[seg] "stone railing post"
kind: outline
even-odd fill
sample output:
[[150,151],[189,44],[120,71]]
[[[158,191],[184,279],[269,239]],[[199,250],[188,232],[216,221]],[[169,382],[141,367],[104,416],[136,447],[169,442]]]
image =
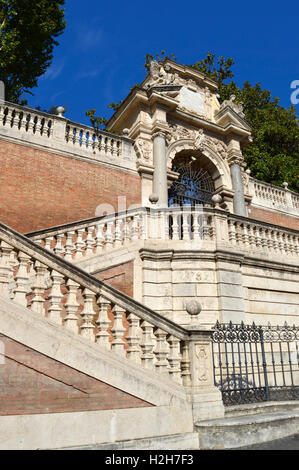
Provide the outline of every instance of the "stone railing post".
[[60,143],[65,143],[66,139],[66,127],[67,119],[62,116],[56,116],[53,120],[53,138]]
[[191,385],[190,389],[191,393],[193,412],[193,418],[195,423],[200,420],[221,418],[224,417],[224,407],[220,390],[214,385],[214,381],[212,341],[213,330],[203,329],[200,327],[191,325],[185,327],[190,332],[189,347],[189,352],[191,379]]

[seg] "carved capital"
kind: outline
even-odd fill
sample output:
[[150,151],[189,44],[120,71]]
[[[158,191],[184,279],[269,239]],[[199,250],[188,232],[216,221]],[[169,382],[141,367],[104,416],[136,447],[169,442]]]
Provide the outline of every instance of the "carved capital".
[[238,164],[238,165],[242,166],[244,159],[242,154],[239,150],[235,149],[230,149],[228,153],[228,162],[230,166],[234,164]]

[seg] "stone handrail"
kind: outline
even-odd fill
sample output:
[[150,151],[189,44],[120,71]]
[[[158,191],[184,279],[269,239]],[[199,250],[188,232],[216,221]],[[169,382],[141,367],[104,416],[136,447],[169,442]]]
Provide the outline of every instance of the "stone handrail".
[[265,256],[271,255],[287,258],[291,260],[299,257],[299,231],[288,229],[272,224],[230,214],[219,209],[186,207],[182,208],[152,209],[142,207],[116,214],[80,221],[65,225],[27,234],[27,236],[42,246],[69,261],[76,262],[89,257],[101,254],[139,240],[159,240],[192,242],[195,249],[205,247],[212,248],[222,244],[250,253],[256,252]]
[[133,141],[125,136],[118,136],[111,133],[100,130],[96,131],[94,128],[84,125],[72,122],[60,116],[48,114],[44,112],[8,102],[0,103],[0,135],[28,142],[55,150],[78,155],[84,158],[90,158],[94,160],[108,160],[122,162],[122,166],[127,166],[131,169],[130,163],[136,158],[133,149]]
[[88,274],[84,271],[36,244],[0,222],[0,295],[10,299],[37,314],[45,317],[72,331],[76,334],[150,370],[160,373],[179,384],[190,386],[192,377],[192,361],[189,356],[190,346],[195,340],[211,340],[211,331],[183,328],[101,281]]
[[260,181],[251,177],[250,176],[248,188],[249,192],[252,196],[252,204],[274,209],[283,210],[290,210],[294,213],[299,215],[299,194],[289,190],[286,183],[283,187],[275,186],[271,184]]

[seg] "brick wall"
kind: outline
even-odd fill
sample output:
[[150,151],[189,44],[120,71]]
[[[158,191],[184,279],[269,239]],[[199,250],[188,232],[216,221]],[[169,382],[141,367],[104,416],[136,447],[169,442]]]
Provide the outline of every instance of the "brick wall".
[[248,217],[258,220],[278,225],[284,227],[299,230],[299,219],[291,216],[281,214],[281,213],[263,209],[256,208],[252,206],[250,207],[251,211]]
[[141,202],[141,184],[139,176],[127,173],[123,171],[106,168],[95,164],[57,155],[36,149],[0,140],[0,186],[1,190],[0,205],[0,221],[23,233],[95,216],[95,208],[102,203],[108,203],[113,205],[117,212],[117,196],[127,196],[127,207],[132,204]]
[[86,411],[154,406],[148,403],[67,366],[35,351],[1,334],[0,339],[4,343],[5,351],[5,363],[0,365],[0,415],[29,414],[80,411]]
[[96,277],[96,278],[106,282],[106,283],[119,290],[132,297],[133,297],[133,279],[134,281],[133,275],[134,271],[133,270],[133,262],[129,262],[104,270],[93,275]]

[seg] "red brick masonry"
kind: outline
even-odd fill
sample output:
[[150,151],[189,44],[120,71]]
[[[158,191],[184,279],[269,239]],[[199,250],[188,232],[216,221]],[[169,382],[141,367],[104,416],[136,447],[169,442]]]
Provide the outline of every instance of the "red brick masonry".
[[83,411],[143,407],[154,406],[146,402],[67,366],[17,342],[0,334],[0,340],[4,342],[5,352],[5,363],[0,365],[0,415],[30,414]]
[[0,140],[0,220],[4,223],[19,231],[24,233],[95,216],[96,207],[103,203],[112,204],[117,213],[118,208],[117,204],[118,196],[127,196],[127,207],[133,204],[141,204],[141,182],[139,176],[122,171],[108,168],[96,164],[58,155],[21,145]]
[[299,219],[291,216],[281,214],[278,212],[256,208],[251,206],[251,210],[250,217],[254,219],[259,220],[284,227],[299,230]]

